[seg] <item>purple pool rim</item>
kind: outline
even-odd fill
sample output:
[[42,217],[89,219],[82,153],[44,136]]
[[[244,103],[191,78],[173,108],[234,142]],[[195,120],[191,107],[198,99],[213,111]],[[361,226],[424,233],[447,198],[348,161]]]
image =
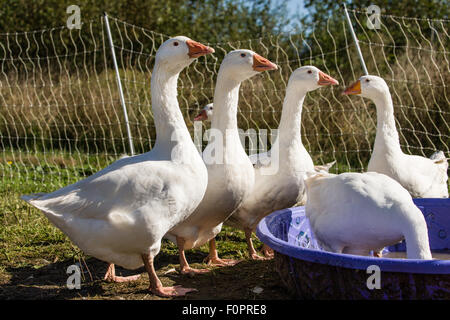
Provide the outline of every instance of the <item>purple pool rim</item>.
[[[279,253],[296,259],[339,267],[354,269],[367,270],[368,266],[375,265],[379,266],[381,271],[388,272],[414,273],[427,274],[450,274],[450,260],[428,260],[412,259],[382,258],[361,256],[348,254],[341,254],[299,247],[291,244],[274,236],[269,229],[267,224],[280,219],[284,220],[291,217],[293,213],[304,211],[304,207],[294,207],[276,211],[265,217],[259,224],[256,231],[258,238],[264,243]],[[445,211],[450,215],[450,199],[413,199],[417,206],[423,211],[431,206],[438,207],[445,207]]]

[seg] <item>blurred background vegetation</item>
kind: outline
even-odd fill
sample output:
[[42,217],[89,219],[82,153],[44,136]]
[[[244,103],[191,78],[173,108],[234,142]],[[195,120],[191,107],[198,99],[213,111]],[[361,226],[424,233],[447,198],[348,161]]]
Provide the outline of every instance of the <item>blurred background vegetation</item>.
[[[18,174],[35,183],[56,179],[50,186],[64,184],[97,171],[129,149],[102,12],[108,12],[136,151],[140,153],[150,150],[155,138],[151,109],[150,81],[156,49],[168,36],[185,35],[214,47],[217,52],[212,56],[202,57],[181,74],[179,86],[179,102],[189,128],[194,132],[192,119],[201,107],[212,101],[216,75],[222,58],[228,51],[239,48],[251,49],[271,59],[280,66],[278,71],[263,74],[243,83],[240,97],[239,128],[277,129],[286,84],[290,73],[299,66],[309,64],[315,65],[339,80],[340,87],[322,89],[308,95],[303,112],[302,129],[304,143],[317,163],[338,160],[335,171],[362,170],[366,168],[375,136],[375,109],[370,102],[356,97],[341,96],[342,88],[360,76],[362,72],[341,6],[344,1],[322,0],[318,1],[304,0],[302,10],[294,12],[287,2],[270,0],[165,0],[76,1],[81,10],[82,30],[69,30],[65,27],[68,16],[66,9],[73,1],[42,0],[32,1],[0,1],[0,162],[3,180]],[[448,19],[449,7],[447,1],[346,1],[370,73],[384,77],[391,89],[402,146],[405,152],[429,156],[438,148],[449,154],[449,99],[448,84],[450,80]],[[364,11],[371,3],[381,7],[382,25],[380,30],[370,30],[365,27],[367,15]]]
[[[346,3],[348,9],[363,9],[373,4],[379,5],[382,14],[423,18],[448,19],[450,9],[447,0],[407,0],[403,1],[377,0],[338,1],[334,0],[308,0],[298,1],[305,7],[299,12],[288,11],[288,1],[274,0],[164,0],[118,0],[114,1],[102,0],[39,0],[30,1],[24,0],[0,0],[0,32],[16,32],[36,30],[65,25],[67,20],[66,7],[75,4],[80,7],[83,22],[98,19],[105,12],[112,16],[141,27],[168,35],[184,34],[211,43],[259,38],[269,34],[276,34],[291,28],[300,32],[312,33],[313,28],[327,30],[328,19],[333,12],[340,11],[342,4]],[[336,15],[333,19],[342,21],[343,15]],[[321,34],[315,34],[320,41]],[[335,41],[340,42],[339,37]]]
[[33,1],[19,0],[15,1],[0,0],[0,31],[7,32],[38,30],[48,27],[58,27],[66,24],[67,17],[66,8],[74,4],[80,6],[83,22],[98,19],[105,11],[110,15],[138,26],[161,33],[171,35],[185,34],[190,37],[201,39],[206,42],[216,42],[238,40],[260,37],[267,33],[278,33],[284,25],[290,24],[286,4],[281,1],[265,0],[246,1],[238,0],[161,0],[119,0],[115,1],[103,0],[68,0],[64,1],[56,0],[39,0]]

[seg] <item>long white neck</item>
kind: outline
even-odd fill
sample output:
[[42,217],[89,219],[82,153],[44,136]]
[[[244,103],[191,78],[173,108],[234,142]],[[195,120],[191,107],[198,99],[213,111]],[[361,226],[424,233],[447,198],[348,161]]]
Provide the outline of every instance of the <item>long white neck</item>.
[[[300,152],[300,146],[302,145],[301,132],[301,120],[303,103],[307,93],[307,90],[302,88],[297,88],[288,84],[283,104],[281,117],[278,132],[277,140],[275,144],[282,152],[279,153],[280,160],[285,161],[289,161],[289,159],[295,160],[297,158],[294,156]],[[277,152],[276,147],[270,152]]]
[[411,210],[418,210],[417,215],[419,218],[412,222],[404,224],[405,229],[404,234],[406,244],[407,254],[407,259],[432,259],[432,255],[430,249],[428,235],[428,231],[425,219],[423,218],[422,214],[419,209],[415,208]]
[[222,130],[226,130],[228,129],[237,131],[237,111],[240,83],[226,78],[219,73],[215,89],[214,98],[214,113],[211,122],[211,128]]
[[237,113],[240,83],[240,82],[226,78],[219,71],[214,94],[214,113],[211,120],[211,129],[220,131],[223,136],[223,149],[225,153],[230,147],[238,146],[243,150],[240,140],[237,124]]
[[178,104],[177,95],[177,82],[179,73],[173,74],[168,73],[157,61],[152,74],[151,83],[151,93],[152,107],[156,132],[156,140],[154,148],[164,150],[171,152],[174,146],[180,143],[189,145],[189,141],[193,146],[193,143]]
[[393,104],[391,96],[389,92],[388,92],[383,95],[381,95],[373,100],[376,106],[377,112],[377,126],[375,142],[374,147],[374,152],[391,153],[402,153],[399,140],[399,136],[396,127],[395,121]]

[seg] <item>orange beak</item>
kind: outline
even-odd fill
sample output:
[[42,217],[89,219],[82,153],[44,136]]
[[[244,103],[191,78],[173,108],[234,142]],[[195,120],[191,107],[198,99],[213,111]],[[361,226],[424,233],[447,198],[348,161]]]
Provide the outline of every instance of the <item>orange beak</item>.
[[338,85],[339,83],[337,80],[326,74],[321,71],[319,73],[319,79],[317,84],[320,85]]
[[191,40],[187,40],[186,43],[189,49],[189,50],[188,54],[190,58],[198,58],[198,57],[212,53],[216,52],[213,48],[206,46],[198,42]]
[[270,70],[276,70],[278,69],[277,65],[273,63],[259,55],[255,53],[253,56],[253,66],[252,64],[253,70],[260,72]]
[[194,119],[194,121],[202,121],[208,119],[208,118],[207,114],[205,110],[202,110]]
[[352,95],[361,94],[361,85],[360,80],[357,80],[356,82],[352,84],[348,87],[347,87],[343,93],[343,94],[348,95]]

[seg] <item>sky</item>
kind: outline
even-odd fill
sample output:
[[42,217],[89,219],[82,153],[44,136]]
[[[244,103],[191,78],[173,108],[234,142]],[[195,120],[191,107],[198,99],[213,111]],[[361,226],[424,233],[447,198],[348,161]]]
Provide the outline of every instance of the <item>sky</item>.
[[[289,12],[292,13],[298,13],[299,10],[303,10],[304,8],[304,1],[302,0],[277,0],[287,2],[287,7]],[[286,30],[290,30],[291,29],[290,26],[286,26],[285,28]]]
[[[287,8],[289,12],[289,13],[294,14],[299,12],[297,11],[304,9],[304,0],[274,0],[275,5],[278,1],[278,3],[282,2],[287,3]],[[285,26],[285,29],[288,30],[292,29],[292,27],[288,25],[289,26]],[[254,1],[252,0],[243,0],[248,3],[252,3]]]
[[303,7],[304,1],[302,0],[287,0],[284,2],[288,2],[288,7],[289,11],[294,12],[294,11],[300,9],[300,11]]
[[[304,0],[275,0],[275,2],[283,2],[287,3],[287,7],[290,13],[291,12],[295,12],[298,10],[302,10],[304,7]],[[246,2],[251,3],[252,3],[253,0],[245,0]]]

